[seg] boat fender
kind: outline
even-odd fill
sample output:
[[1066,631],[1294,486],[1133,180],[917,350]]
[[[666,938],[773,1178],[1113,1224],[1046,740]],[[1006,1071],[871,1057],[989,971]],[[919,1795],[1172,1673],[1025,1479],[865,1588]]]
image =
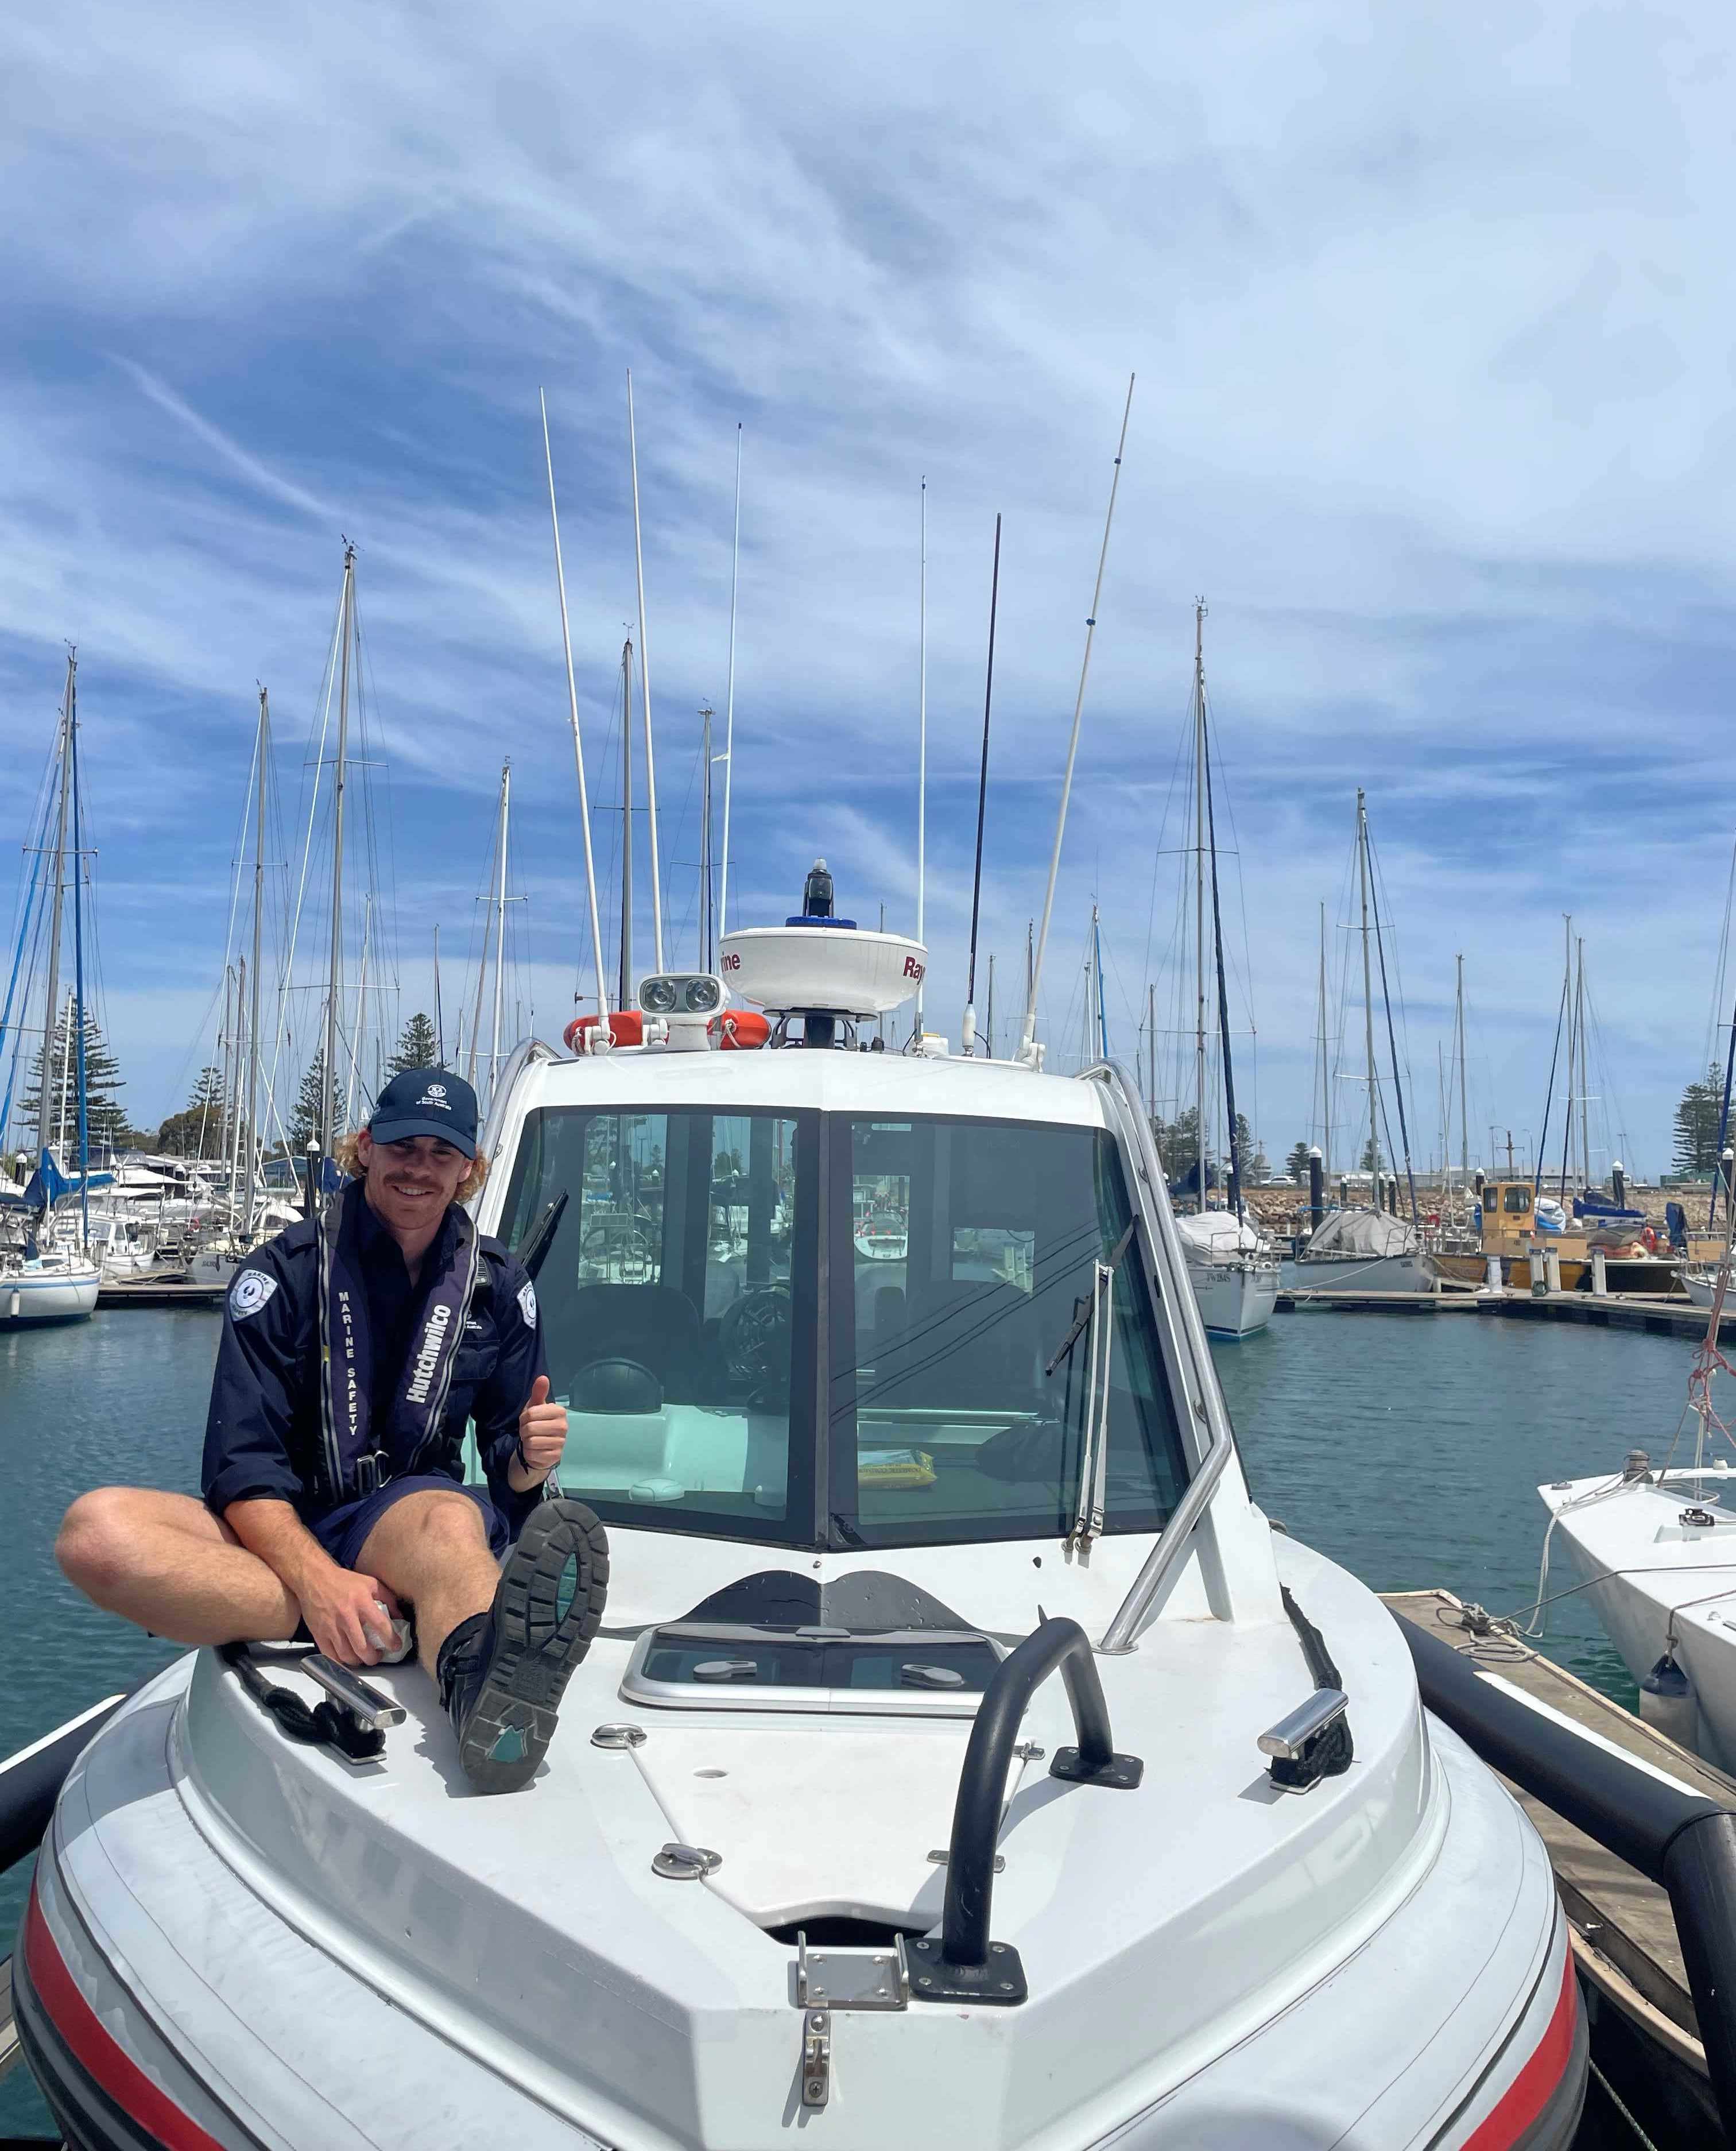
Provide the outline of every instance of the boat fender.
[[1698,1710],[1697,1696],[1693,1683],[1668,1647],[1640,1683],[1639,1715],[1643,1721],[1689,1752],[1697,1752]]

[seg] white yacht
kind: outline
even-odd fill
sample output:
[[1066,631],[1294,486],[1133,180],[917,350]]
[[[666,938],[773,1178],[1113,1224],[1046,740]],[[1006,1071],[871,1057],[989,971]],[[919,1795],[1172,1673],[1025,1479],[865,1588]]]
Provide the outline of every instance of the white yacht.
[[[1587,2039],[1563,1916],[1542,1845],[1510,1794],[1420,1703],[1411,1655],[1380,1602],[1350,1574],[1273,1528],[1248,1494],[1143,1112],[1116,1070],[1062,1080],[1024,1065],[856,1051],[850,1019],[897,1003],[872,981],[923,959],[897,936],[808,927],[807,963],[839,981],[756,1050],[708,1051],[706,1018],[647,1017],[635,1050],[595,1025],[578,1059],[522,1046],[495,1089],[479,1222],[534,1258],[552,1375],[572,1415],[562,1490],[593,1506],[611,1535],[612,1597],[537,1777],[506,1799],[472,1794],[430,1682],[411,1665],[351,1679],[356,1754],[291,1741],[257,1698],[261,1663],[193,1652],[137,1692],[73,1768],[38,1860],[13,1980],[24,2047],[69,2144],[304,2151],[508,2143],[526,2151],[770,2151],[770,2147],[1306,2147],[1561,2151],[1577,2125]],[[857,1182],[909,1221],[901,1260],[856,1246]],[[588,1213],[629,1199],[647,1242],[613,1277]],[[714,1228],[719,1161],[743,1160],[744,1247]],[[769,1000],[752,934],[723,941],[730,989]],[[310,1705],[323,1693],[291,1652],[265,1673]]]
[[1224,1210],[1178,1216],[1175,1220],[1204,1328],[1209,1335],[1239,1339],[1263,1331],[1274,1310],[1280,1283],[1280,1267],[1275,1253],[1251,1222]]
[[1422,1245],[1420,1232],[1410,1221],[1366,1206],[1330,1211],[1310,1238],[1293,1265],[1298,1286],[1358,1293],[1436,1293],[1441,1289],[1441,1268]]
[[48,1248],[33,1254],[22,1248],[0,1249],[0,1328],[87,1319],[95,1310],[100,1281],[98,1266],[77,1249]]
[[1563,1541],[1591,1605],[1636,1683],[1662,1683],[1679,1712],[1667,1729],[1718,1767],[1736,1774],[1736,1511],[1724,1506],[1736,1485],[1736,1471],[1725,1459],[1653,1470],[1645,1452],[1632,1451],[1621,1471],[1544,1485],[1538,1491],[1550,1513],[1549,1542]]

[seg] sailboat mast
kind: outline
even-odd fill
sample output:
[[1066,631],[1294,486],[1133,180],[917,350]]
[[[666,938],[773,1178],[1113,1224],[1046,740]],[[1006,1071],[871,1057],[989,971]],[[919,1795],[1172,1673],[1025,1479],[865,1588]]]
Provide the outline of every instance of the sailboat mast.
[[586,869],[587,890],[599,1018],[608,1014],[597,883],[588,802],[572,650],[546,399],[539,389],[565,664],[569,695],[569,718],[573,743]]
[[1321,1115],[1322,1184],[1330,1183],[1331,1146],[1330,1074],[1327,1028],[1327,963],[1325,906],[1323,901],[1320,906],[1320,940],[1318,1014]]
[[260,1069],[260,1009],[264,892],[263,858],[267,764],[270,741],[269,700],[264,686],[259,689],[259,720],[255,754],[256,766],[254,899],[245,1118],[247,1151],[249,1160],[245,1227],[247,1239],[251,1242],[255,1222],[260,1149],[258,1136],[258,1091]]
[[640,682],[643,724],[648,844],[650,867],[654,967],[659,973],[665,968],[658,835],[651,696],[648,676],[648,638],[645,610],[641,520],[631,370],[626,376],[638,612]]
[[1100,919],[1097,906],[1093,905],[1093,928],[1096,1015],[1098,1058],[1106,1062],[1108,1059],[1106,1003],[1101,946]]
[[711,732],[712,709],[708,703],[700,709],[702,725],[702,820],[700,850],[700,970],[708,974],[714,969],[713,953],[713,904],[714,885],[711,843],[713,821]]
[[1083,979],[1080,1068],[1082,1071],[1089,1064],[1091,1057],[1090,1042],[1092,1025],[1093,985],[1093,957],[1096,944],[1097,906],[1093,904],[1091,931],[1088,937]]
[[43,1041],[39,1084],[38,1153],[49,1149],[54,1087],[53,1077],[53,1041],[59,1015],[59,954],[64,888],[64,867],[70,787],[71,722],[75,673],[75,655],[69,651],[61,716],[59,752],[59,788],[48,960]]
[[353,1119],[356,1091],[359,1085],[366,1092],[366,1082],[360,1071],[366,1025],[366,995],[371,932],[371,912],[374,893],[371,889],[365,893],[364,928],[361,949],[356,1005],[349,1054],[349,1068],[345,1085],[346,1121]]
[[1456,954],[1456,1033],[1458,1051],[1460,1131],[1460,1167],[1461,1197],[1469,1185],[1468,1136],[1465,1053],[1466,1048],[1463,1000],[1463,954]]
[[994,1008],[994,972],[995,959],[994,951],[989,951],[986,1020],[987,1057],[992,1060],[994,1055],[995,1037]]
[[492,1106],[499,1066],[503,979],[504,925],[506,910],[509,832],[510,758],[502,766],[497,848],[498,873],[496,902],[497,917],[488,1098]]
[[[919,506],[919,735],[918,740],[916,898],[916,938],[920,944],[925,940],[926,893],[926,812],[927,731],[926,703],[926,475],[921,482]],[[914,1033],[920,1040],[924,1030],[924,996],[922,979],[918,979],[913,1014]]]
[[1195,863],[1196,958],[1196,1176],[1199,1211],[1207,1208],[1207,1133],[1208,1101],[1206,1025],[1207,985],[1207,952],[1204,919],[1205,892],[1205,748],[1203,660],[1203,620],[1206,609],[1203,598],[1196,600],[1196,643],[1194,691],[1196,830]]
[[1564,914],[1564,958],[1563,1005],[1566,1014],[1567,1056],[1566,1076],[1564,1128],[1561,1172],[1558,1186],[1558,1197],[1565,1203],[1574,1121],[1575,1035],[1577,1018],[1573,999],[1573,962],[1572,914]]
[[962,1045],[966,1055],[974,1053],[975,1028],[975,990],[988,760],[1002,518],[997,513],[995,525],[982,745],[979,780],[979,792],[966,995]]
[[1371,973],[1368,901],[1367,832],[1364,790],[1357,788],[1357,838],[1365,997],[1366,1065],[1370,1135],[1371,1186],[1374,1207],[1380,1210],[1380,1152],[1379,1136],[1378,1081],[1372,1010]]
[[1579,1057],[1582,1187],[1587,1191],[1590,1187],[1588,1106],[1589,1094],[1585,1010],[1583,938],[1579,938],[1577,946],[1577,1022],[1579,1036]]
[[341,983],[342,891],[349,691],[354,619],[354,547],[346,540],[340,612],[340,666],[339,727],[334,782],[334,819],[331,938],[324,1040],[324,1081],[319,1136],[322,1155],[331,1156],[336,1136],[338,1009]]
[[81,1253],[88,1249],[88,1136],[87,1071],[84,1030],[83,954],[82,926],[83,838],[76,706],[76,655],[69,651],[67,727],[71,771],[73,906],[74,924],[74,1004],[70,1015],[77,1055],[77,1120],[78,1146]]
[[631,743],[632,689],[631,681],[633,645],[630,638],[623,643],[622,660],[623,712],[622,720],[622,855],[618,1005],[624,1010],[632,1005],[632,934],[633,887],[632,795],[633,777]]
[[439,949],[439,926],[437,921],[434,926],[433,982],[437,1040],[437,1065],[442,1068],[446,1065]]
[[738,422],[736,448],[731,590],[725,715],[724,777],[722,830],[722,849],[718,919],[719,934],[727,932],[727,908],[733,783],[733,727],[735,674],[737,604],[739,580],[742,436],[742,425]]

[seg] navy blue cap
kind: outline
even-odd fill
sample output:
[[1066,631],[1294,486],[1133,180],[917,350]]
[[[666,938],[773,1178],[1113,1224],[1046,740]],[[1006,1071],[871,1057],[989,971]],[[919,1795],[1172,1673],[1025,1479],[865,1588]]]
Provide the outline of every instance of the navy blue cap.
[[442,1069],[406,1070],[394,1076],[381,1091],[367,1129],[376,1143],[391,1143],[424,1136],[443,1140],[470,1159],[476,1156],[479,1107],[474,1090],[462,1079]]

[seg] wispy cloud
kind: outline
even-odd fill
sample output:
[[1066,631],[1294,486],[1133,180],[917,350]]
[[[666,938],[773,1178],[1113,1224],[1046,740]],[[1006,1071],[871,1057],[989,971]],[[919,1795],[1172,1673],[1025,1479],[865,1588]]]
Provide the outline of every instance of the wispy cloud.
[[1339,888],[1354,786],[1369,788],[1400,934],[1420,1086],[1462,948],[1496,1111],[1537,1116],[1554,1010],[1561,910],[1582,923],[1643,1163],[1660,1162],[1670,1101],[1702,1048],[1732,812],[1723,741],[1735,625],[1725,504],[1736,489],[1724,225],[1735,176],[1726,26],[1623,7],[1562,5],[1475,18],[1442,3],[1375,18],[1348,0],[1228,6],[1184,21],[1132,10],[881,9],[871,25],[763,0],[713,17],[657,5],[611,21],[538,4],[487,17],[441,3],[255,18],[186,0],[151,12],[77,0],[69,16],[0,25],[9,158],[0,256],[13,335],[0,370],[0,828],[16,828],[50,728],[63,635],[79,640],[106,909],[104,961],[140,1109],[165,1110],[192,1041],[160,1038],[150,996],[179,1022],[211,986],[257,677],[271,686],[287,822],[331,634],[341,532],[359,544],[371,742],[391,763],[401,1000],[426,998],[434,919],[461,939],[486,863],[500,758],[512,753],[537,960],[570,982],[583,916],[535,395],[548,385],[593,795],[613,798],[611,715],[620,641],[636,628],[620,379],[634,367],[667,859],[689,908],[696,706],[724,703],[734,423],[745,421],[735,881],[744,907],[786,906],[815,852],[836,858],[859,914],[913,906],[916,481],[929,478],[931,1010],[961,1001],[991,528],[1006,513],[987,934],[1009,962],[1037,903],[1123,382],[1141,372],[1061,900],[1074,940],[1098,894],[1129,1056],[1147,959],[1173,939],[1151,862],[1186,700],[1194,591],[1209,595],[1209,658],[1237,827],[1268,1143],[1285,1148],[1306,1115],[1316,903]]

